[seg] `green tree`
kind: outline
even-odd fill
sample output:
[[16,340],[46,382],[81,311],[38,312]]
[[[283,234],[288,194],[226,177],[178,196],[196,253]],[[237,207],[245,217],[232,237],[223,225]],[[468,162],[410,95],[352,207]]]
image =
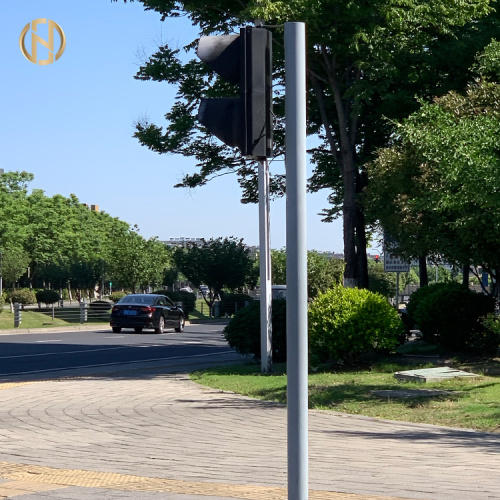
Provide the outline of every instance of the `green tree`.
[[[80,297],[83,289],[92,290],[101,285],[104,278],[111,277],[112,270],[127,285],[132,279],[137,287],[160,284],[167,264],[172,261],[163,244],[154,239],[148,240],[131,235],[129,224],[102,212],[91,211],[72,194],[67,198],[61,195],[47,197],[42,190],[34,190],[28,193],[28,187],[33,178],[32,174],[25,172],[9,172],[0,175],[0,251],[3,260],[2,273],[6,284],[12,285],[19,280],[25,285],[59,289],[67,286],[71,298],[71,286]],[[118,269],[117,261],[124,267]]]
[[[403,118],[416,109],[415,94],[427,99],[465,86],[464,71],[472,62],[474,54],[488,43],[499,24],[489,0],[408,0],[404,2],[389,0],[364,1],[334,0],[326,2],[267,0],[236,2],[217,0],[209,3],[198,0],[175,2],[168,0],[141,0],[147,10],[155,10],[164,18],[186,15],[203,35],[232,33],[241,25],[261,18],[274,27],[274,66],[275,157],[284,154],[284,79],[283,22],[303,21],[307,24],[308,134],[317,136],[319,145],[310,152],[315,169],[309,185],[312,191],[328,188],[330,206],[324,213],[325,221],[343,214],[344,221],[345,284],[351,286],[368,284],[366,253],[365,221],[360,195],[367,182],[365,164],[379,147],[385,146],[393,130],[384,118]],[[140,69],[135,78],[141,80],[164,81],[178,86],[178,97],[170,111],[166,113],[167,129],[145,121],[138,123],[135,135],[142,144],[159,153],[173,152],[195,158],[200,171],[184,178],[177,186],[190,187],[204,185],[212,178],[227,172],[235,172],[243,191],[242,202],[255,202],[257,165],[247,161],[235,151],[216,142],[195,119],[201,95],[216,97],[232,92],[227,83],[213,77],[202,63],[195,59],[183,63],[179,55],[181,50],[167,45],[160,47]],[[272,191],[278,195],[284,192],[284,174],[277,172],[272,181]],[[194,41],[184,48],[192,49],[197,45]]]
[[2,256],[2,274],[6,283],[13,285],[26,270],[29,264],[24,247],[29,234],[28,220],[27,188],[34,176],[26,172],[8,172],[0,174],[0,214],[0,252]]
[[251,257],[250,250],[244,243],[242,239],[218,237],[207,240],[202,240],[201,244],[189,243],[187,247],[176,249],[174,256],[176,266],[195,287],[205,284],[209,289],[209,294],[203,295],[210,311],[216,299],[224,289],[232,292],[239,291],[246,287],[253,287],[257,284],[258,270],[255,264],[255,260]]
[[123,287],[132,290],[133,293],[141,289],[145,289],[149,286],[156,287],[162,284],[165,270],[169,264],[168,254],[164,244],[160,242],[155,238],[151,238],[147,240],[138,234],[136,227],[132,230],[122,231],[112,236],[113,246],[111,250],[110,274],[113,278],[113,281],[118,283]]
[[281,249],[279,250],[271,250],[271,271],[272,283],[276,285],[282,285],[286,284],[286,249]]
[[396,273],[391,273],[385,272],[383,263],[377,263],[371,260],[368,262],[369,284],[369,290],[380,294],[388,298],[396,296]]
[[0,274],[2,277],[5,286],[13,287],[20,277],[25,273],[30,262],[29,256],[22,247],[8,245],[1,250],[0,261]]
[[[344,262],[339,259],[331,258],[327,255],[314,251],[307,251],[307,258],[308,288],[308,298],[315,298],[320,292],[323,293],[341,281],[344,267]],[[286,249],[271,250],[272,276],[272,280],[274,284],[286,284]]]
[[[397,125],[395,142],[392,147],[381,150],[370,168],[372,183],[368,193],[369,203],[382,226],[394,234],[400,245],[399,253],[408,257],[432,254],[458,266],[474,264],[482,267],[497,281],[500,264],[498,249],[500,242],[500,213],[498,199],[500,188],[500,158],[498,154],[498,143],[500,136],[500,84],[483,75],[468,86],[465,94],[451,92],[430,103],[421,102],[421,108],[407,119]],[[480,59],[479,70],[485,73],[485,68],[495,69],[500,52],[500,43],[493,41]]]

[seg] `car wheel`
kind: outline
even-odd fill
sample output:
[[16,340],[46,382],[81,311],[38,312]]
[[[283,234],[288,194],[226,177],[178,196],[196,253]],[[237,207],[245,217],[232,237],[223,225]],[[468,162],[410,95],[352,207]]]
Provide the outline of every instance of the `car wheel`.
[[162,334],[164,331],[165,321],[163,316],[162,315],[159,319],[157,327],[155,329],[155,333],[160,334]]
[[121,331],[121,327],[112,327],[112,332],[115,333],[120,333]]
[[143,329],[142,327],[134,327],[134,331],[137,333],[142,333]]
[[184,317],[181,317],[179,321],[179,325],[175,329],[176,332],[182,332],[184,331],[184,327],[185,323]]

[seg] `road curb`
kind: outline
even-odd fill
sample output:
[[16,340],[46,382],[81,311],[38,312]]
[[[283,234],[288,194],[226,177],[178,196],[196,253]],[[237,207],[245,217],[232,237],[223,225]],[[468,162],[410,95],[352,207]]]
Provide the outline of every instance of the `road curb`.
[[109,324],[79,324],[81,325],[69,326],[54,327],[48,326],[49,327],[29,328],[24,328],[0,329],[0,335],[5,334],[32,333],[44,333],[63,332],[68,331],[91,330],[95,330],[110,329]]

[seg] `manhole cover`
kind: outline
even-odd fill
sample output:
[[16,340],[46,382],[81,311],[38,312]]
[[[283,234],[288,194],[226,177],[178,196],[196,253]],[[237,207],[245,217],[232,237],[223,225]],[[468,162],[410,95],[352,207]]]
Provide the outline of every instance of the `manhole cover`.
[[438,367],[436,368],[420,369],[397,372],[393,375],[397,380],[419,382],[431,382],[449,379],[459,377],[476,378],[480,378],[480,375],[475,374],[452,368],[448,367]]

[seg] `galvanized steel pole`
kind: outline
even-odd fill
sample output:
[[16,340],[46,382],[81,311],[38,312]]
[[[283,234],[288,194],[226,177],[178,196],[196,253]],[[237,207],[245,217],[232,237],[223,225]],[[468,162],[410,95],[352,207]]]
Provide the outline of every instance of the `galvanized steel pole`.
[[286,201],[287,309],[287,375],[288,379],[287,394],[288,429],[288,500],[306,500],[308,496],[308,384],[307,259],[306,226],[306,104],[305,23],[285,23],[285,68],[286,90],[285,108],[286,130]]
[[260,253],[259,257],[260,261],[260,319],[261,333],[260,337],[261,341],[261,372],[268,373],[272,371],[272,291],[271,268],[270,243],[270,204],[269,181],[269,167],[267,159],[259,163],[259,173],[258,178],[259,186],[259,239]]

